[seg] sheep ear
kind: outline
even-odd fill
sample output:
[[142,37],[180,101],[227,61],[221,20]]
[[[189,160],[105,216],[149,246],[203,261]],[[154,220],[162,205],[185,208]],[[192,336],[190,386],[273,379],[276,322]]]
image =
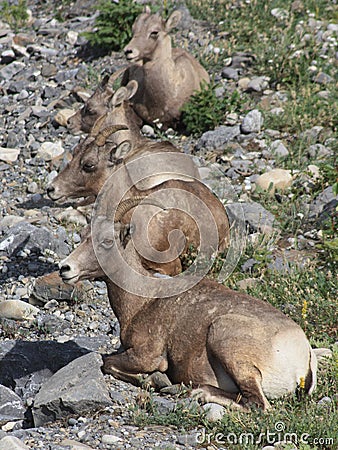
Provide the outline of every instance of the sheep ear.
[[112,107],[115,107],[121,104],[123,101],[128,99],[128,91],[126,87],[122,86],[116,91],[112,98],[111,103]]
[[122,159],[131,151],[132,147],[132,143],[128,140],[126,140],[119,144],[117,148],[114,157],[115,155],[115,159]]
[[150,9],[149,5],[145,5],[143,9],[143,13],[150,14],[151,14],[151,7]]
[[135,225],[133,224],[127,224],[121,229],[120,234],[120,239],[124,247],[125,247],[130,240],[130,239],[132,235],[135,231]]
[[138,89],[138,82],[135,80],[131,80],[126,86],[126,88],[128,92],[128,100],[132,98],[136,93]]
[[177,10],[173,12],[167,20],[165,24],[165,30],[168,32],[175,28],[181,19],[182,15],[180,11],[178,10]]
[[100,86],[100,87],[104,89],[107,85],[109,80],[109,76],[110,75],[106,74],[101,81]]

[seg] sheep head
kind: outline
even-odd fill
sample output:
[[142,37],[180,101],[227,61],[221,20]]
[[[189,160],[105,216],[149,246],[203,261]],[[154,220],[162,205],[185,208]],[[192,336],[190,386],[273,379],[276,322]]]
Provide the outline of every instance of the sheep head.
[[[117,207],[114,215],[112,212],[107,216],[101,216],[95,217],[95,229],[96,233],[94,238],[87,228],[86,233],[79,246],[66,258],[60,264],[60,275],[65,283],[74,284],[81,280],[86,279],[92,280],[99,278],[105,278],[106,274],[101,267],[98,260],[97,253],[102,257],[106,258],[113,264],[114,258],[111,257],[111,252],[114,247],[123,248],[130,233],[130,225],[121,224],[121,219],[133,208],[139,205],[140,203],[157,206],[163,209],[164,208],[158,201],[148,199],[142,196],[123,200]],[[95,244],[95,251],[94,249],[93,240]],[[110,218],[113,214],[114,218]],[[113,267],[112,272],[115,272]]]
[[181,18],[181,13],[178,11],[174,11],[166,21],[161,18],[159,14],[151,14],[150,7],[145,7],[144,11],[135,21],[132,28],[133,36],[130,42],[125,46],[124,50],[127,60],[135,62],[140,61],[146,62],[153,59],[159,50],[165,46],[165,51],[171,50],[171,40],[169,34],[170,31],[177,25]]
[[86,204],[91,203],[96,197],[104,183],[111,173],[111,168],[118,163],[118,159],[122,156],[125,151],[129,151],[129,141],[123,141],[118,145],[114,139],[109,139],[112,135],[123,130],[128,130],[127,125],[113,125],[101,128],[103,122],[106,116],[102,116],[95,124],[90,135],[79,143],[74,152],[73,157],[64,169],[47,187],[47,193],[52,200],[61,203],[84,197]]
[[[85,102],[84,106],[68,119],[67,124],[70,131],[75,134],[79,134],[81,132],[89,133],[96,120],[110,109],[112,100],[115,93],[114,84],[118,77],[125,72],[126,68],[115,71],[111,76],[106,75],[96,89],[89,99]],[[125,98],[120,103],[116,103],[116,105],[120,105]]]

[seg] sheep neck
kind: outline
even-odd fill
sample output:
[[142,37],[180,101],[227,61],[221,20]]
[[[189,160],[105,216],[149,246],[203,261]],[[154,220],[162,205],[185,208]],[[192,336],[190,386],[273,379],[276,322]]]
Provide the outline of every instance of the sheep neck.
[[[115,283],[112,279],[106,278],[109,300],[114,313],[120,323],[121,333],[121,340],[123,337],[124,331],[127,329],[133,318],[140,310],[156,300],[152,298],[143,297],[129,292],[124,289]],[[131,241],[123,251],[126,261],[136,272],[145,276],[149,276],[149,272],[143,267]],[[123,274],[124,277],[128,277],[128,274]]]

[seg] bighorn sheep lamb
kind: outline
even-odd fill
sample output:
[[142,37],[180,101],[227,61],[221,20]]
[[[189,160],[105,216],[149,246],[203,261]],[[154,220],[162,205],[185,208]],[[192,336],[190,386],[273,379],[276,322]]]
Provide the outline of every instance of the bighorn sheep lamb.
[[[120,324],[120,338],[123,351],[109,356],[104,360],[104,372],[131,383],[138,384],[141,375],[164,371],[172,383],[192,384],[194,394],[203,402],[213,402],[245,409],[252,403],[266,410],[270,406],[268,398],[272,399],[293,393],[300,385],[308,395],[315,389],[317,364],[316,357],[302,329],[293,321],[268,303],[239,292],[231,290],[212,280],[204,279],[190,289],[174,297],[162,298],[141,297],[121,288],[115,281],[116,277],[126,279],[133,285],[133,270],[144,274],[146,287],[149,274],[144,268],[131,240],[125,244],[125,227],[121,222],[122,215],[136,203],[123,208],[123,201],[116,210],[115,223],[108,217],[96,217],[95,252],[90,234],[60,265],[60,274],[65,282],[74,283],[81,279],[91,279],[104,276],[107,284],[110,304]],[[121,265],[116,262],[116,253],[121,254],[130,267],[128,273],[121,274]],[[97,257],[110,265],[110,278],[106,277],[100,266]]]
[[[71,132],[75,134],[82,132],[89,133],[97,119],[114,108],[114,116],[118,123],[128,123],[129,126],[137,127],[138,134],[142,123],[142,119],[138,117],[131,107],[129,107],[128,100],[135,95],[138,88],[138,84],[136,80],[132,80],[123,87],[119,89],[115,92],[113,84],[116,80],[126,69],[126,68],[114,72],[111,76],[105,76],[92,95],[78,111],[68,119],[68,127]],[[127,122],[122,121],[127,119]]]
[[[166,128],[177,125],[181,116],[181,108],[189,99],[194,92],[199,90],[202,82],[209,83],[209,76],[207,72],[195,58],[182,48],[172,48],[171,38],[169,33],[179,22],[182,13],[175,10],[165,22],[158,14],[151,14],[150,8],[146,6],[143,13],[135,19],[132,30],[133,34],[131,41],[125,46],[124,50],[127,60],[133,63],[142,63],[143,79],[139,78],[139,90],[132,100],[133,106],[137,114],[146,122],[151,123],[158,120]],[[127,70],[121,84],[128,82],[135,73]]]

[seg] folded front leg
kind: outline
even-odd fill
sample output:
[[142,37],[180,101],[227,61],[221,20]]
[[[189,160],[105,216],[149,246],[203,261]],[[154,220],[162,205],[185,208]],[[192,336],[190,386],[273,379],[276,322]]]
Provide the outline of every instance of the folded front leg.
[[137,386],[141,386],[145,384],[151,385],[152,387],[160,389],[171,384],[169,380],[164,373],[167,369],[168,366],[166,358],[162,355],[152,359],[149,354],[143,358],[138,357],[132,349],[129,349],[121,353],[117,353],[109,356],[104,359],[103,373],[114,375],[112,376],[123,381],[128,382]]

